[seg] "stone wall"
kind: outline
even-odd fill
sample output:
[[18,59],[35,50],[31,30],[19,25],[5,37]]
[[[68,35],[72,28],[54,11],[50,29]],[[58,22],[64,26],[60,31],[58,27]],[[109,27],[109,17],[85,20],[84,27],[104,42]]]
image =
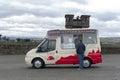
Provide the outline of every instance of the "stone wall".
[[[33,48],[34,48],[41,42],[0,42],[0,55],[21,55],[25,54],[30,50]],[[120,45],[119,47],[120,44],[102,44],[102,54],[120,54]]]
[[37,46],[39,43],[29,42],[18,42],[20,43],[16,42],[12,42],[12,43],[7,42],[5,43],[0,43],[0,54],[3,55],[20,55],[25,54],[31,49]]

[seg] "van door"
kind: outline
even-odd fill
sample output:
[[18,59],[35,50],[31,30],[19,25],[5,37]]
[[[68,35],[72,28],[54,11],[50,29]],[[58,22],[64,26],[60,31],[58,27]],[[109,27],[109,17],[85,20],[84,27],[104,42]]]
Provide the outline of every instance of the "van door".
[[56,40],[49,40],[48,43],[48,51],[46,60],[47,64],[55,64],[56,54]]
[[41,55],[44,60],[46,64],[54,64],[55,62],[56,48],[56,40],[54,39],[47,39],[42,43],[44,44],[42,44],[38,47],[38,51],[36,51],[41,53],[40,55],[39,53],[40,57]]

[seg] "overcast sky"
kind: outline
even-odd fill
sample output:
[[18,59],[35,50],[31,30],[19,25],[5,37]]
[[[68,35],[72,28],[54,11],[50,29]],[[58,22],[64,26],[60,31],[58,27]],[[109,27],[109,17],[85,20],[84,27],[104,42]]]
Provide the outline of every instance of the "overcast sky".
[[64,15],[67,14],[74,14],[75,16],[86,15],[91,15],[90,22],[90,27],[93,28],[98,29],[99,31],[99,35],[102,37],[120,37],[120,0],[0,0],[0,34],[5,35],[3,36],[24,37],[43,37],[46,35],[46,31],[48,30],[55,29],[64,29],[65,24],[65,20]]

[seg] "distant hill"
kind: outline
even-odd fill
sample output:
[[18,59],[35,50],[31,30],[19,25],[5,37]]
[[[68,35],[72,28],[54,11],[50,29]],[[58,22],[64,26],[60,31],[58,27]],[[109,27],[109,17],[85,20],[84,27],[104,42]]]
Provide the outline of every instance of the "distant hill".
[[100,40],[103,44],[109,44],[116,43],[120,43],[120,37],[101,37]]

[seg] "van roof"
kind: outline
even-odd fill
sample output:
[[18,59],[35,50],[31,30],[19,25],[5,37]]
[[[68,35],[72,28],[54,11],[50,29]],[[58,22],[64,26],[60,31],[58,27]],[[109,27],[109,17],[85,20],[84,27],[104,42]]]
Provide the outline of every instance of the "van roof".
[[61,29],[63,30],[58,29],[54,30],[50,30],[47,32],[47,36],[60,36],[62,34],[77,34],[90,33],[96,33],[97,31],[97,29],[96,29],[82,28],[83,29],[79,28],[81,29],[75,28],[77,29]]
[[86,28],[74,28],[70,29],[66,28],[67,29],[60,29],[48,30],[51,31],[55,31],[58,30],[56,31],[60,30],[58,31],[69,30],[96,30],[98,29]]

